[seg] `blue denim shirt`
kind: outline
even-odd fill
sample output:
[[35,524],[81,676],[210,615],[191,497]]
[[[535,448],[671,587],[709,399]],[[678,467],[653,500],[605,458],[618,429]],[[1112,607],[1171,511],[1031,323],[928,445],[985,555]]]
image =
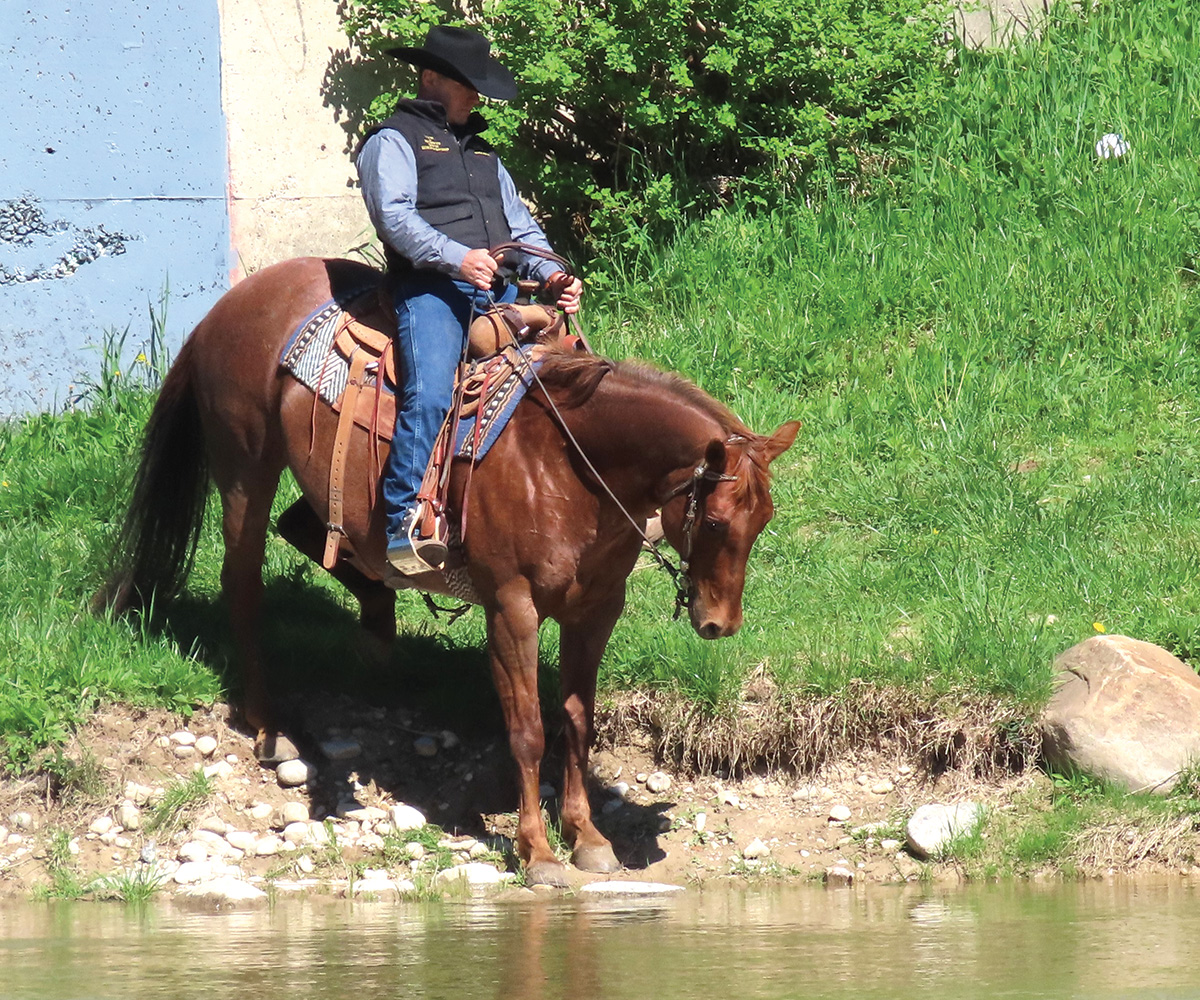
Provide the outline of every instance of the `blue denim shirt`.
[[[386,129],[370,137],[363,146],[356,161],[363,196],[369,216],[378,234],[396,250],[419,267],[427,267],[457,277],[464,257],[470,248],[449,238],[428,224],[416,210],[417,173],[414,155],[408,141],[396,130]],[[498,164],[503,206],[513,240],[551,249],[547,238],[519,197],[511,177],[502,164]],[[518,266],[518,274],[543,281],[560,268],[552,261],[527,256]]]

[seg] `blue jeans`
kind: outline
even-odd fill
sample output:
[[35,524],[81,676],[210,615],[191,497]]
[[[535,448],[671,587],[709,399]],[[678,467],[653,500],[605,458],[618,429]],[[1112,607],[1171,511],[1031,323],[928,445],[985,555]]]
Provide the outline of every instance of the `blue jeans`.
[[461,281],[432,272],[412,272],[391,282],[397,317],[396,351],[397,387],[397,414],[391,449],[383,471],[381,492],[386,506],[388,537],[398,533],[404,515],[415,506],[417,495],[440,428],[452,402],[455,373],[462,356],[473,303],[477,315],[495,301],[512,302],[516,296],[516,288],[509,284],[499,296]]

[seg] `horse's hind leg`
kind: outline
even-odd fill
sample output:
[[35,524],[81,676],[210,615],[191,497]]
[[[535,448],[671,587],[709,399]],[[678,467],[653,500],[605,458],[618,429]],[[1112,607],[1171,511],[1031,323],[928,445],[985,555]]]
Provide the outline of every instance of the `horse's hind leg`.
[[623,606],[623,596],[619,596],[606,607],[592,610],[585,622],[560,623],[560,677],[566,718],[566,760],[564,770],[564,785],[560,812],[564,837],[573,846],[572,863],[587,872],[610,873],[622,868],[609,842],[593,824],[586,786],[589,753],[592,740],[596,681],[599,663],[612,630]]
[[233,637],[244,684],[243,711],[246,723],[256,732],[255,754],[262,761],[267,762],[295,754],[289,745],[279,746],[277,721],[272,707],[262,663],[259,637],[263,591],[262,570],[271,507],[281,469],[245,460],[240,469],[232,469],[227,461],[214,468],[214,476],[222,499],[223,513],[224,558],[221,575],[222,590],[230,615]]
[[[341,558],[330,573],[358,600],[360,607],[360,623],[363,629],[378,644],[377,655],[386,656],[396,638],[395,593],[377,580],[372,580]],[[318,564],[322,563],[326,538],[326,527],[307,501],[302,497],[281,514],[277,521],[277,527],[282,537],[302,553]]]

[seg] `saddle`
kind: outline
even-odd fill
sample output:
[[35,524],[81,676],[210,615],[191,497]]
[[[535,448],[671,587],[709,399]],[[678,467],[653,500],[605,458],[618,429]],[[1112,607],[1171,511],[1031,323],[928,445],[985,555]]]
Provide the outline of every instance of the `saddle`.
[[[324,365],[331,364],[335,355],[349,367],[345,391],[330,405],[339,415],[330,467],[329,519],[322,563],[327,570],[335,566],[341,543],[346,534],[342,524],[346,462],[355,424],[369,431],[371,505],[375,503],[375,486],[382,470],[381,447],[391,443],[396,415],[396,364],[394,354],[395,313],[388,288],[379,285],[345,304]],[[468,331],[467,363],[459,365],[452,406],[441,429],[418,496],[422,506],[422,531],[430,530],[445,510],[451,460],[460,420],[476,417],[475,436],[478,442],[490,392],[497,391],[511,373],[525,369],[530,362],[519,348],[534,345],[536,354],[550,347],[569,350],[587,349],[581,337],[568,332],[565,316],[552,307],[538,304],[499,304],[476,316]],[[320,395],[314,396],[313,427]],[[478,446],[471,453],[472,466],[479,456]]]

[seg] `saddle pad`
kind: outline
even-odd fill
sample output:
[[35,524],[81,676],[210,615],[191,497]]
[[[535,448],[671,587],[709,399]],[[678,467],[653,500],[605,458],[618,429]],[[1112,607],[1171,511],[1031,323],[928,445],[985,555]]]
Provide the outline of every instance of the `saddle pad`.
[[[333,349],[333,342],[344,321],[345,313],[342,305],[372,289],[366,287],[343,298],[331,300],[316,310],[297,327],[281,352],[280,365],[330,406],[336,406],[348,383],[349,362]],[[490,385],[477,440],[475,415],[461,419],[455,443],[455,457],[482,459],[498,439],[518,404],[533,383],[533,374],[527,369],[521,373],[506,367],[506,377]],[[378,436],[390,442],[393,429],[391,420],[378,424]],[[393,396],[394,390],[385,380],[382,391]],[[520,352],[528,359],[532,356],[529,348],[522,348]],[[530,360],[534,370],[541,365],[539,360]]]
[[[280,358],[281,366],[328,404],[335,404],[344,391],[348,381],[349,364],[332,349],[333,342],[343,322],[344,311],[343,306],[374,289],[376,285],[370,285],[338,299],[332,299],[316,310],[298,326],[285,345]],[[384,391],[392,393],[392,388],[385,382]]]

